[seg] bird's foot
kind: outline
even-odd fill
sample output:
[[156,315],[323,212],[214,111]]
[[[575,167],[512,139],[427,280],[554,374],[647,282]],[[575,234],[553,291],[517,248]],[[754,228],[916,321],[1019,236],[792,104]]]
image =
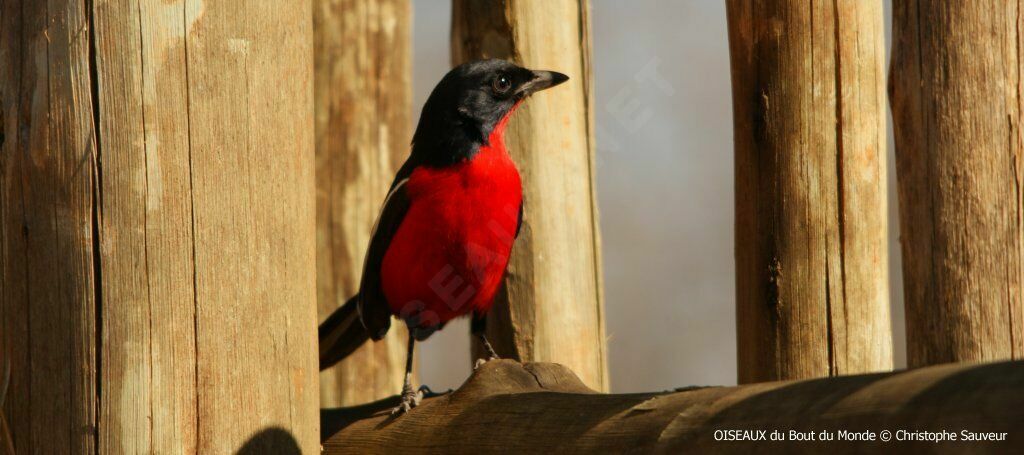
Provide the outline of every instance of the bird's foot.
[[391,414],[394,415],[399,415],[407,413],[417,406],[418,406],[422,398],[422,391],[415,390],[408,383],[403,389],[399,405],[392,409]]
[[391,415],[396,417],[404,414],[410,412],[415,405],[410,401],[408,401],[403,398],[402,402],[397,406],[391,410]]

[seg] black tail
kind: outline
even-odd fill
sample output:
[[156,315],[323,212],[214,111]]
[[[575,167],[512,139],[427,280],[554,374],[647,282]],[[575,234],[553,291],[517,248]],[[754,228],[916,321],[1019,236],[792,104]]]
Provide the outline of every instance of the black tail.
[[365,328],[359,316],[357,305],[358,295],[348,300],[345,304],[336,310],[320,325],[318,330],[319,342],[319,363],[321,371],[330,367],[345,358],[370,339],[370,334]]

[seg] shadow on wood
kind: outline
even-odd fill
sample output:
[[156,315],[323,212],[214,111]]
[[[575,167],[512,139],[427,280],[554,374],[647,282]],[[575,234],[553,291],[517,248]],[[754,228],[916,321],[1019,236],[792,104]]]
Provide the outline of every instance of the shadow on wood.
[[256,455],[272,453],[282,455],[301,455],[301,450],[298,443],[293,435],[288,430],[278,427],[271,427],[260,431],[248,439],[245,443],[236,453],[236,455]]
[[[944,365],[899,372],[756,384],[732,387],[708,387],[661,393],[599,394],[585,387],[573,373],[562,365],[495,360],[483,365],[457,391],[426,400],[410,413],[394,419],[388,412],[397,397],[358,407],[322,411],[325,453],[444,452],[448,453],[513,452],[638,452],[815,453],[825,448],[838,454],[887,449],[912,452],[982,451],[1003,453],[1022,448],[1024,413],[1024,362]],[[753,430],[780,431],[788,441],[716,441],[716,430]],[[959,438],[953,442],[907,441],[907,433],[952,431]],[[1004,441],[962,442],[962,432],[1006,434]],[[823,431],[834,435],[835,441],[789,441],[791,430],[820,436]],[[875,441],[840,441],[839,431],[874,433]],[[894,441],[881,442],[882,431],[889,431]]]

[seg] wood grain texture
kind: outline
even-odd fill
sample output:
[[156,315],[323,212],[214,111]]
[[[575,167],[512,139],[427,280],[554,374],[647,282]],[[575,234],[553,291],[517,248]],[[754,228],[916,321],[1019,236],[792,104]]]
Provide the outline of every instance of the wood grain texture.
[[[320,319],[325,318],[358,291],[364,259],[372,228],[396,171],[409,152],[411,99],[411,6],[407,0],[316,0],[314,4],[317,210],[317,300]],[[373,401],[400,391],[403,383],[407,334],[403,324],[395,324],[383,341],[366,344],[337,365],[320,374],[320,406],[345,406]]]
[[1022,90],[1021,2],[983,2],[966,9],[945,1],[894,1],[890,96],[895,130],[907,337],[908,365],[917,366],[945,362],[1015,358],[1024,356],[1024,201],[1022,193],[1024,140],[1021,131]]
[[317,368],[315,353],[315,260],[312,83],[312,13],[308,3],[281,5],[261,2],[137,1],[52,2],[3,2],[0,89],[4,130],[0,180],[4,340],[14,344],[15,379],[5,409],[18,453],[230,453],[244,446],[275,450],[316,450]]
[[[945,365],[894,373],[858,375],[824,379],[766,383],[734,387],[689,388],[675,392],[610,395],[594,393],[566,368],[555,364],[521,364],[508,360],[488,361],[456,392],[427,400],[408,414],[394,420],[386,410],[395,400],[385,400],[372,405],[324,411],[325,428],[336,428],[324,443],[324,454],[366,453],[616,453],[831,453],[1019,453],[1024,444],[1018,434],[1024,414],[1024,362],[965,365]],[[844,441],[715,441],[715,430],[778,430],[789,436],[789,431],[838,432],[891,431],[894,438],[900,429],[937,431],[1006,432],[1006,441],[936,443],[929,441]]]
[[[263,429],[284,429],[306,454],[317,451],[318,365],[315,336],[315,196],[313,94],[312,10],[309,2],[211,2],[203,4],[190,0],[185,9],[189,112],[188,132],[191,155],[196,302],[199,453],[222,453],[238,449],[239,443]],[[264,451],[283,451],[290,441],[268,439]]]
[[736,233],[738,365],[740,383],[827,376],[892,369],[892,345],[889,313],[886,196],[885,88],[882,5],[880,1],[828,0],[737,0],[727,2],[733,91],[736,190]]
[[184,10],[184,3],[128,2],[95,2],[94,18],[99,104],[100,170],[102,177],[99,188],[103,307],[100,315],[103,329],[101,347],[101,390],[106,398],[100,408],[100,448],[105,451],[124,453],[163,452],[189,453],[197,449],[196,349],[192,220]]
[[[497,2],[474,0],[453,1],[452,52],[454,65],[475,58],[504,58],[530,68],[559,71],[571,77],[567,83],[534,96],[515,113],[506,135],[507,145],[524,179],[524,222],[512,254],[505,282],[488,319],[487,335],[500,356],[529,361],[547,361],[563,363],[579,374],[585,384],[599,391],[608,389],[599,229],[594,186],[594,155],[588,2],[584,0],[505,0]],[[483,354],[479,346],[474,347],[475,358]]]
[[96,220],[97,153],[93,112],[94,105],[90,67],[89,12],[82,2],[48,1],[3,1],[0,12],[0,95],[3,121],[3,137],[0,153],[0,250],[2,334],[11,354],[12,378],[4,409],[17,453],[95,453],[97,410],[102,395],[97,385],[98,287]]

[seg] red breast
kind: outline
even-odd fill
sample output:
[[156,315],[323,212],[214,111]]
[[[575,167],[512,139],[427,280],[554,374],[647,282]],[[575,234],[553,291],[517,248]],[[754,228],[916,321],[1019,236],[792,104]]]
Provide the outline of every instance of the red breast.
[[472,158],[452,166],[419,168],[411,174],[406,186],[410,201],[409,210],[384,256],[382,267],[383,290],[393,313],[401,317],[415,314],[427,326],[443,323],[473,311],[481,315],[489,309],[503,277],[515,236],[522,197],[520,176],[504,145],[503,134],[514,108],[493,128],[488,141]]

